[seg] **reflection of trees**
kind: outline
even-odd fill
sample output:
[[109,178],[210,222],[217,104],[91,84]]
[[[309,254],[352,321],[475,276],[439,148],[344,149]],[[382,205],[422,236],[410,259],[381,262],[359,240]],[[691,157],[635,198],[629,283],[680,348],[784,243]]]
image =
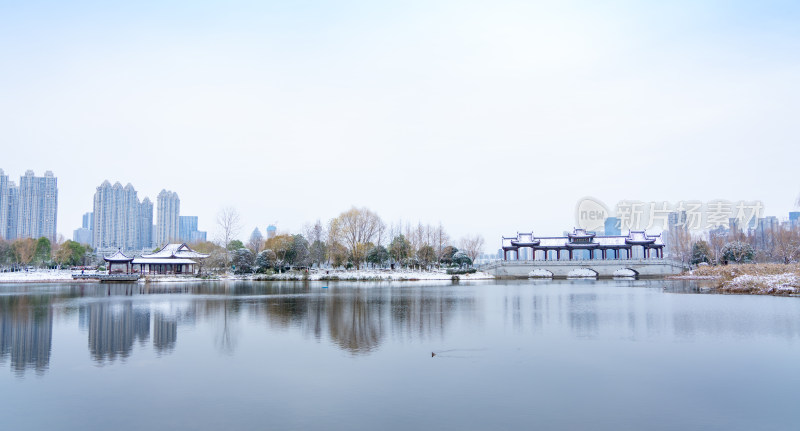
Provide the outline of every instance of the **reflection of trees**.
[[338,346],[355,354],[367,353],[373,350],[379,345],[384,334],[384,317],[387,313],[388,303],[378,297],[380,289],[354,289],[342,294],[329,296],[326,302],[327,314],[330,335],[332,339]]
[[376,287],[322,290],[318,289],[307,290],[305,294],[299,294],[297,288],[278,287],[271,291],[265,302],[257,306],[260,312],[265,312],[269,325],[280,328],[297,328],[319,340],[326,332],[337,346],[354,354],[368,353],[376,349],[389,332],[400,338],[427,337],[443,333],[444,326],[451,318],[458,307],[470,308],[475,300],[471,297],[457,297],[451,291],[434,288],[428,289],[403,289]]
[[130,355],[134,343],[137,339],[143,344],[149,339],[150,331],[150,310],[134,308],[131,300],[125,300],[120,302],[111,303],[105,302],[96,302],[90,303],[81,308],[79,312],[81,326],[88,329],[88,342],[90,352],[94,360],[100,363],[109,362],[114,362],[118,357],[125,358]]
[[17,296],[15,297],[0,297],[0,363],[10,357],[11,366],[17,374],[23,374],[26,369],[33,368],[38,373],[43,373],[49,365],[52,343],[53,314],[48,297]]

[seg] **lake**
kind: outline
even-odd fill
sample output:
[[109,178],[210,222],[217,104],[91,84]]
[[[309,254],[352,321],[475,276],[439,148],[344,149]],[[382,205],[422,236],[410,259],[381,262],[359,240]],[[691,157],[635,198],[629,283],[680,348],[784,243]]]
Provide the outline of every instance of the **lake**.
[[797,430],[800,423],[800,298],[701,294],[694,282],[647,280],[547,280],[527,281],[365,283],[239,282],[132,284],[0,284],[0,411],[4,430],[182,429],[193,430],[247,429],[390,430],[426,429],[447,430],[530,429],[555,430]]

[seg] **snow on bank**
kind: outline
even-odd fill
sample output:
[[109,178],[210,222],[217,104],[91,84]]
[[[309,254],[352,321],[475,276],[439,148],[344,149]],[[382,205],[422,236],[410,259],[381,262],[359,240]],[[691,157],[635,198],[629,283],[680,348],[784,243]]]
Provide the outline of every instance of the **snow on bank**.
[[354,270],[350,271],[313,271],[307,274],[295,272],[265,276],[258,275],[241,277],[243,279],[283,280],[336,281],[409,281],[436,280],[452,280],[454,276],[461,280],[481,280],[492,279],[495,277],[485,272],[478,272],[470,274],[464,274],[452,275],[442,271],[423,271],[403,270],[391,271],[369,270],[363,270],[357,271]]
[[0,272],[0,283],[13,283],[36,282],[56,282],[73,281],[72,276],[73,272],[69,270],[36,270],[38,271]]
[[728,293],[742,293],[772,295],[785,295],[800,294],[800,275],[793,273],[783,273],[785,274],[761,275],[745,274],[739,275],[730,280],[724,282],[719,288],[720,291]]

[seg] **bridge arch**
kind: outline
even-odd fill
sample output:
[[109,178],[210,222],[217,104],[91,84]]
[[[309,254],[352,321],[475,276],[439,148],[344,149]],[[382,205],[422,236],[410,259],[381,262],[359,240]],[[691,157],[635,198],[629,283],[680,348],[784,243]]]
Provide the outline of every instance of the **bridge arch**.
[[613,276],[616,277],[633,277],[638,278],[639,276],[639,272],[631,268],[626,267],[622,267],[613,271]]
[[546,269],[538,268],[533,270],[528,273],[528,278],[553,278],[554,274],[550,271]]
[[567,278],[597,278],[599,275],[598,271],[591,268],[585,267],[575,268],[571,270],[567,273]]

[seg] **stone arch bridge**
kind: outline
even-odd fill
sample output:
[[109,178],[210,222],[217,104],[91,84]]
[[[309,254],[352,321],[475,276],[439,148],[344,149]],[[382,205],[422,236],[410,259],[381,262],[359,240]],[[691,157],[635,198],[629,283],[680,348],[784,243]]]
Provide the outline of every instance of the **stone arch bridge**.
[[576,277],[610,278],[624,276],[630,276],[640,278],[657,278],[680,273],[686,268],[679,262],[666,259],[620,259],[606,260],[596,259],[594,260],[555,260],[497,261],[482,265],[478,269],[500,278],[518,278],[541,277],[563,278]]

